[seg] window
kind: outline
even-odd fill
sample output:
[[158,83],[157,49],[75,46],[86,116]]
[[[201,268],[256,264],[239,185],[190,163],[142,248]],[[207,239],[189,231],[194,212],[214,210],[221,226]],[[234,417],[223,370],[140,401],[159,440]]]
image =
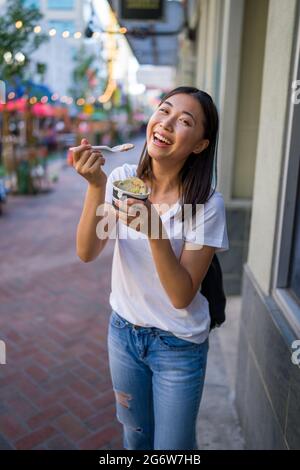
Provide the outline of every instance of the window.
[[39,9],[40,9],[40,0],[23,0],[23,5],[28,8],[31,7],[35,7]]
[[296,204],[294,222],[294,229],[292,247],[290,260],[289,285],[290,289],[299,302],[300,305],[300,175],[299,173],[298,178]]
[[70,10],[72,10],[74,7],[74,0],[48,0],[48,9]]
[[300,17],[298,23],[298,31],[295,36],[297,42],[295,56],[295,64],[291,79],[289,110],[287,124],[286,136],[287,136],[285,159],[282,176],[282,189],[279,202],[280,206],[279,215],[278,228],[277,232],[279,237],[277,251],[275,258],[275,272],[273,288],[273,296],[282,313],[287,320],[289,325],[299,338],[300,336],[300,135],[299,131],[300,125],[300,104],[295,104],[291,98],[293,90],[292,83],[300,78]]

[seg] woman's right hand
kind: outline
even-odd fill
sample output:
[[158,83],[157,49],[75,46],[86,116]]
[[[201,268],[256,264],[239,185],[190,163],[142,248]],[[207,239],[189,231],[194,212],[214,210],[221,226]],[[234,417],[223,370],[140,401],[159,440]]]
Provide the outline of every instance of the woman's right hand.
[[76,148],[73,152],[73,165],[76,171],[87,180],[90,185],[94,187],[105,187],[107,179],[107,175],[103,171],[101,167],[105,164],[105,159],[100,151],[93,151],[92,147],[86,139],[81,139],[81,145]]

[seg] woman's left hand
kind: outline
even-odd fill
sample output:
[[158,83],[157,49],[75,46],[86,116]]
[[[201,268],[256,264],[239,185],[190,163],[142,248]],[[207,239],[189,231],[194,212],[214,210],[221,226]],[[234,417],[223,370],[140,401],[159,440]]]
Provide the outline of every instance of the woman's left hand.
[[129,227],[139,232],[143,233],[150,238],[161,238],[162,231],[163,227],[161,219],[154,205],[147,199],[146,201],[129,198],[122,201],[120,200],[115,200],[114,203],[120,210],[116,209],[120,220]]

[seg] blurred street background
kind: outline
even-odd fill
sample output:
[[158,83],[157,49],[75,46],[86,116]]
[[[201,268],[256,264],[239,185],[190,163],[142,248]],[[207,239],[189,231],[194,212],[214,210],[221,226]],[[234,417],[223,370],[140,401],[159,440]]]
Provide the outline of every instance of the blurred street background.
[[0,0],[0,377],[0,449],[122,449],[122,431],[115,415],[114,397],[109,374],[106,342],[108,321],[111,266],[114,242],[110,241],[99,258],[92,263],[82,263],[76,255],[75,238],[87,183],[75,172],[69,147],[78,145],[84,136],[94,145],[115,145],[127,142],[135,143],[134,151],[107,155],[104,169],[107,174],[123,163],[138,163],[144,143],[147,122],[162,96],[180,84],[195,86],[211,94],[221,115],[218,154],[218,188],[225,200],[230,250],[219,254],[227,297],[227,321],[222,327],[211,333],[207,375],[197,428],[199,449],[300,449],[300,354],[292,359],[300,334],[300,139],[300,0],[23,0]]

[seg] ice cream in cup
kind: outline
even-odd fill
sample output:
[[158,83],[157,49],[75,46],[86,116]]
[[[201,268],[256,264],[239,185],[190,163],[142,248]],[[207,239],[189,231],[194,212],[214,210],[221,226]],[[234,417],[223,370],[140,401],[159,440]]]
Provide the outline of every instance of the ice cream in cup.
[[139,200],[146,201],[151,191],[141,179],[137,177],[131,177],[124,180],[117,180],[113,182],[113,197],[112,203],[114,207],[118,209],[115,203],[116,199],[117,200],[123,201],[128,198],[133,198]]

